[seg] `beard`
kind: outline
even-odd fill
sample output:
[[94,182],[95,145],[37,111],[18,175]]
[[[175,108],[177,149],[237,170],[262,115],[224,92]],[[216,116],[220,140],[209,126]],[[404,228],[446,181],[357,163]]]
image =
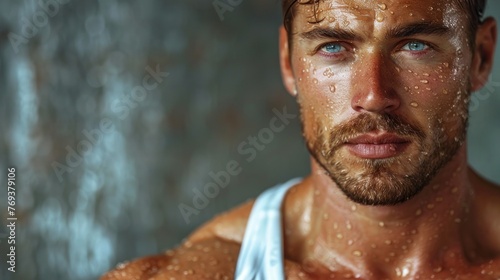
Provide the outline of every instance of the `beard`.
[[[309,152],[322,167],[326,173],[349,199],[357,203],[365,205],[394,205],[407,201],[423,190],[442,167],[452,159],[465,140],[468,116],[467,111],[467,105],[458,107],[461,114],[454,114],[462,117],[446,120],[434,118],[427,135],[421,127],[401,117],[389,114],[378,114],[368,113],[362,114],[351,120],[333,127],[329,127],[316,120],[319,128],[315,130],[315,140],[308,139],[306,134],[304,134]],[[384,131],[409,140],[411,144],[405,151],[394,157],[379,159],[369,159],[359,158],[346,153],[345,149],[341,149],[346,142],[362,134],[369,133],[376,131]],[[302,124],[304,132],[304,114],[302,113]],[[444,125],[448,125],[448,129],[444,129]]]

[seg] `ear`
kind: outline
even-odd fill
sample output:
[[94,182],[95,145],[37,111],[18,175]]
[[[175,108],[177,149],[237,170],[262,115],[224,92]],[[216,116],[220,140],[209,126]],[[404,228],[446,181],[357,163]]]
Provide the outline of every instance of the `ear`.
[[280,63],[282,78],[284,85],[288,92],[294,96],[297,90],[295,80],[291,63],[290,48],[288,41],[288,33],[282,24],[279,31],[280,34],[279,39],[279,45]]
[[472,91],[479,91],[488,81],[489,76],[493,66],[497,35],[497,30],[496,21],[491,17],[484,20],[484,22],[479,25],[476,35],[475,43],[475,47],[472,60],[471,77]]

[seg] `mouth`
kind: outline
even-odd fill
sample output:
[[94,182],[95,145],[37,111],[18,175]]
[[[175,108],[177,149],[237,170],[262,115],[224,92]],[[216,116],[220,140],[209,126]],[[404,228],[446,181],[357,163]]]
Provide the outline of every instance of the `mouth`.
[[411,144],[410,140],[401,137],[394,134],[386,133],[381,133],[377,134],[364,134],[349,140],[344,144],[352,155],[365,159],[381,159],[394,157],[400,154]]

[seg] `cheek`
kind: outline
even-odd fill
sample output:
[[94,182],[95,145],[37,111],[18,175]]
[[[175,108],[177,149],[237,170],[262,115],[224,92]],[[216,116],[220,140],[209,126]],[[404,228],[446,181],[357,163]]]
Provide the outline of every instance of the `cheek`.
[[431,68],[426,66],[403,69],[397,69],[403,86],[398,92],[402,92],[401,96],[402,104],[414,112],[426,112],[432,115],[438,112],[445,112],[459,103],[466,103],[469,89],[468,86],[469,82],[467,72],[467,68],[452,61],[441,63]]
[[349,74],[333,67],[314,64],[311,60],[299,57],[296,70],[297,84],[299,95],[299,101],[304,108],[313,111],[316,116],[329,121],[331,123],[338,121],[340,115],[348,109],[349,101],[348,87],[349,83]]
[[301,114],[303,122],[303,129],[304,135],[309,143],[314,143],[317,136],[323,133],[326,129],[330,128],[340,122],[339,114],[340,115],[345,102],[346,96],[341,96],[343,92],[341,85],[344,83],[338,78],[341,76],[334,72],[332,67],[317,66],[310,59],[300,58],[296,61],[295,73],[298,93],[298,99],[301,110]]
[[426,67],[400,70],[400,76],[403,86],[403,99],[406,106],[403,110],[420,123],[422,127],[434,131],[434,135],[448,135],[447,137],[439,136],[440,138],[436,141],[443,141],[449,138],[448,136],[457,135],[461,131],[463,120],[467,118],[467,109],[469,92],[468,83],[467,69],[451,61],[441,63],[431,71]]

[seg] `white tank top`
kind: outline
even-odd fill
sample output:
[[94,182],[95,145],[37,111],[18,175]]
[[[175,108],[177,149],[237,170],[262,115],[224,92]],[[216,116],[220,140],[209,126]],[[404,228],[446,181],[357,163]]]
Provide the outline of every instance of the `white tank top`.
[[239,255],[235,275],[235,280],[285,280],[284,267],[281,206],[287,191],[302,180],[301,178],[295,178],[283,184],[274,187],[265,191],[256,199],[249,217]]

